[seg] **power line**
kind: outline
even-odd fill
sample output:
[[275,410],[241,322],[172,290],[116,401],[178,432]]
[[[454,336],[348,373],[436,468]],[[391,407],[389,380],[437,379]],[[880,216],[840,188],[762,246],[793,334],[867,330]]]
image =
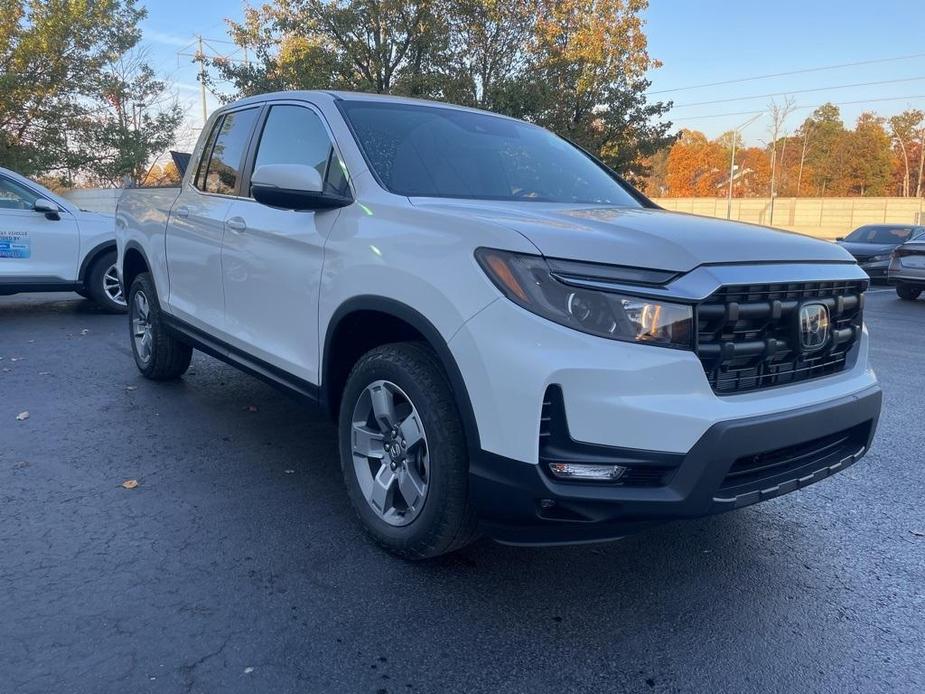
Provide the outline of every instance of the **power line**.
[[904,78],[889,80],[882,80],[867,82],[849,84],[835,85],[818,88],[795,90],[750,96],[729,98],[675,105],[671,108],[684,108],[688,107],[724,103],[729,103],[770,97],[783,96],[841,89],[916,81],[925,80],[925,76]]
[[646,95],[655,95],[695,89],[767,79],[778,77],[809,73],[865,65],[886,63],[925,57],[925,53],[907,55],[895,57],[845,63],[819,67],[807,68],[790,71],[760,75],[692,85],[681,87],[646,92]]
[[[916,95],[855,100],[851,101],[833,102],[826,102],[835,105],[847,105],[864,104],[877,102],[896,101],[911,99],[925,99],[925,94],[921,95]],[[692,116],[685,116],[685,120],[691,120],[737,116],[753,115],[767,113],[762,109],[761,111],[746,111],[711,114]],[[796,107],[792,110],[802,110],[819,108],[814,104],[813,106],[802,106]]]

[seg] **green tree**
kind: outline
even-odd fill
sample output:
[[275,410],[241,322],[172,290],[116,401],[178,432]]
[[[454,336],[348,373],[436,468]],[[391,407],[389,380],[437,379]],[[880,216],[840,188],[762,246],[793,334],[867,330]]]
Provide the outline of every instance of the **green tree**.
[[140,184],[148,171],[148,163],[171,146],[184,116],[182,109],[167,92],[165,84],[156,78],[153,70],[145,61],[142,53],[136,51],[125,54],[105,67],[99,76],[94,91],[98,98],[95,108],[89,109],[76,121],[74,129],[74,146],[69,154],[71,166],[87,174],[96,184],[117,185],[127,180],[134,184]]
[[140,39],[139,23],[146,14],[133,0],[6,0],[0,19],[0,164],[30,175],[43,175],[70,184],[75,176],[89,174],[92,179],[112,182],[127,174],[138,180],[153,152],[171,142],[181,117],[175,105],[164,104],[164,85],[156,80],[150,68],[130,53]]
[[865,196],[882,196],[887,194],[891,177],[892,167],[891,140],[884,126],[884,119],[872,113],[862,113],[859,117],[855,130],[848,135],[846,146],[846,165],[843,171],[843,178],[847,193]]
[[243,22],[229,22],[232,40],[256,58],[251,65],[213,60],[209,72],[234,85],[230,98],[276,89],[337,88],[418,96],[477,106],[533,121],[577,142],[623,172],[635,177],[645,173],[643,160],[670,143],[668,124],[660,121],[669,106],[646,101],[646,71],[657,64],[648,57],[641,15],[648,0],[416,0],[281,0],[258,8],[247,8]]

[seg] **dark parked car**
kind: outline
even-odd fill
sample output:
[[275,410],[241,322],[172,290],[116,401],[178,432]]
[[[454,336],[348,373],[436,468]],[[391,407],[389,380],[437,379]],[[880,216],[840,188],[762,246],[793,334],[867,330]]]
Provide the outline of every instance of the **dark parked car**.
[[921,236],[916,240],[910,241],[900,246],[893,252],[888,274],[888,279],[891,284],[895,285],[898,296],[902,299],[912,301],[918,298],[925,288],[925,236]]
[[892,251],[907,241],[925,237],[925,226],[894,224],[864,225],[851,232],[848,236],[837,239],[838,244],[852,254],[860,265],[872,279],[886,279]]

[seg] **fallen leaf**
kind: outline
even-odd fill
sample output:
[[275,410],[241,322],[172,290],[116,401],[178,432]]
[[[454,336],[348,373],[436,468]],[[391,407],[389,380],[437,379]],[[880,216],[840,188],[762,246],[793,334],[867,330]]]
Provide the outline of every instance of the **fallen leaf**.
[[46,371],[42,371],[38,373],[38,375],[43,376],[50,375],[50,372]]
[[90,332],[89,331],[88,329],[84,329],[79,333],[82,335],[86,335]]
[[257,406],[252,404],[253,405],[248,405],[245,409],[251,412],[257,412],[258,410]]
[[133,391],[137,390],[137,386],[126,386],[126,390],[129,391]]
[[19,421],[23,421],[29,418],[31,416],[30,415],[29,411],[23,411],[16,416],[16,420]]
[[126,489],[133,489],[139,487],[139,482],[134,479],[129,479],[121,483],[121,486]]
[[292,474],[296,471],[293,469],[286,469],[285,472],[287,474]]
[[255,669],[254,667],[249,666],[244,669],[244,674],[248,674],[252,673]]

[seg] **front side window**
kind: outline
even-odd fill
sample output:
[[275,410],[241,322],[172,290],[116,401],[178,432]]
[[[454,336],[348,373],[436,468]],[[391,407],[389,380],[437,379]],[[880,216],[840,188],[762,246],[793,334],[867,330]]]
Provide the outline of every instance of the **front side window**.
[[434,106],[342,100],[339,105],[352,128],[368,162],[382,184],[390,191],[399,195],[500,200],[600,204],[633,207],[640,206],[630,193],[609,173],[576,147],[546,130],[523,122],[481,113]]
[[[206,192],[227,195],[235,195],[240,177],[243,159],[249,142],[251,133],[259,112],[257,108],[244,110],[227,113],[220,124],[216,126],[217,134],[205,169],[201,168],[197,178],[198,187]],[[208,141],[203,157],[208,156]]]
[[39,197],[26,187],[12,180],[0,176],[0,209],[27,210],[33,209],[34,203]]
[[276,105],[271,107],[265,123],[258,147],[254,168],[271,164],[301,164],[311,166],[317,170],[329,189],[338,194],[346,194],[346,179],[343,165],[337,156],[327,132],[318,115],[308,108],[291,105]]

